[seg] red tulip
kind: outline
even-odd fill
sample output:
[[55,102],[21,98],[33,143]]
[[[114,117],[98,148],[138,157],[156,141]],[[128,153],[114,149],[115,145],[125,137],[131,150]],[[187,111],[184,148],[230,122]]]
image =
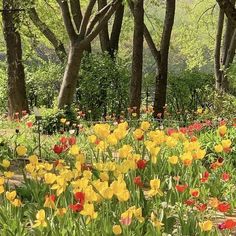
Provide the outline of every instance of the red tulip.
[[143,185],[141,178],[141,176],[138,176],[134,178],[134,183],[140,187],[144,186]]
[[67,142],[67,138],[63,136],[63,137],[60,138],[60,142],[63,144],[66,144]]
[[31,121],[27,121],[26,124],[27,127],[30,128],[33,126],[33,122]]
[[228,181],[230,178],[230,174],[226,173],[224,173],[221,175],[221,179],[225,181]]
[[229,230],[235,227],[236,225],[236,221],[234,221],[230,219],[226,220],[226,221],[221,223],[221,224],[218,225],[218,227],[220,230],[229,229]]
[[60,155],[58,154],[62,153],[64,148],[62,147],[64,146],[58,145],[54,145],[53,151],[57,154]]
[[144,169],[146,166],[147,161],[145,160],[138,160],[136,163],[138,168],[140,169]]
[[230,208],[231,207],[229,203],[225,202],[223,202],[219,204],[217,208],[220,212],[227,212]]
[[200,181],[203,183],[207,182],[210,174],[208,173],[210,172],[205,171],[203,174],[202,178],[200,178]]
[[175,187],[178,192],[183,193],[186,189],[188,186],[189,185],[176,185]]
[[80,204],[83,205],[85,201],[85,193],[81,192],[76,192],[74,196],[76,201]]
[[75,144],[76,144],[76,137],[73,136],[68,139],[69,143],[71,146]]
[[207,204],[200,203],[199,205],[196,205],[196,208],[200,211],[202,212],[206,210],[207,208]]
[[184,203],[189,206],[194,205],[196,201],[194,200],[196,199],[187,199]]
[[78,204],[70,204],[69,207],[73,212],[81,212],[79,211],[83,210],[83,205],[76,203]]

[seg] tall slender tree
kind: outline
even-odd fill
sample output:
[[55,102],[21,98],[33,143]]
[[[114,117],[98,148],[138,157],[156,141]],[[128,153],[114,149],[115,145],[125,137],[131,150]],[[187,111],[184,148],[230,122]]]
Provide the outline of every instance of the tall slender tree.
[[[59,95],[59,108],[64,108],[65,104],[66,105],[70,106],[73,101],[73,98],[76,90],[76,86],[78,78],[78,74],[80,67],[83,54],[86,49],[91,41],[100,33],[104,26],[111,17],[119,5],[123,1],[119,0],[113,0],[109,3],[103,8],[90,20],[92,13],[96,0],[90,0],[87,7],[86,11],[82,17],[79,13],[73,15],[73,12],[80,10],[80,0],[71,0],[71,1],[57,0],[58,3],[61,9],[65,27],[70,41],[69,55]],[[74,24],[77,28],[75,30]]]
[[143,42],[144,36],[143,38],[144,26],[144,1],[142,0],[135,0],[133,4],[134,22],[133,46],[132,70],[132,75],[130,87],[130,107],[133,108],[135,107],[136,111],[139,117],[140,112],[141,100],[142,80],[143,58]]
[[[166,10],[164,24],[160,46],[160,50],[158,50],[156,44],[155,44],[149,31],[144,23],[144,36],[146,41],[155,60],[157,67],[156,84],[155,89],[154,112],[153,114],[156,119],[157,115],[161,118],[164,118],[164,110],[166,102],[167,85],[168,71],[168,59],[170,43],[171,35],[174,22],[175,15],[176,1],[174,0],[166,0]],[[134,7],[133,3],[129,0],[129,6],[134,15]]]
[[26,93],[25,82],[25,77],[24,68],[22,60],[22,54],[21,39],[18,27],[17,26],[19,23],[19,8],[17,0],[3,0],[3,8],[2,15],[4,36],[6,44],[7,56],[7,60],[8,68],[7,66],[8,82],[8,114],[10,118],[14,118],[15,113],[20,113],[24,110],[29,112]]
[[158,73],[156,77],[155,97],[154,104],[154,117],[157,117],[157,115],[162,118],[164,118],[164,114],[166,101],[167,88],[168,74],[168,64],[169,52],[171,35],[174,22],[175,15],[176,1],[174,0],[166,0],[166,10],[164,24],[162,35],[160,50],[160,61],[158,69]]
[[[229,87],[228,77],[226,72],[230,65],[233,61],[235,55],[236,45],[236,30],[231,18],[225,17],[226,11],[224,14],[224,9],[220,8],[218,20],[217,33],[216,37],[215,54],[215,61],[214,65],[215,73],[216,89],[222,91],[228,91]],[[235,5],[235,0],[232,0],[229,2],[231,5],[233,9]],[[223,36],[224,22],[224,18],[225,20],[225,29],[224,34]]]

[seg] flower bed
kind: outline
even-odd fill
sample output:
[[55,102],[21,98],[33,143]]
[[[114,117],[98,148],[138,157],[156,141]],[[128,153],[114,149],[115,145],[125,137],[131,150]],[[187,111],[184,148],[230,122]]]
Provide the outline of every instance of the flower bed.
[[[36,135],[27,128],[23,140],[18,133],[9,150],[15,145],[12,156],[14,160],[9,159],[5,152],[1,162],[0,195],[0,229],[3,235],[119,235],[229,235],[236,227],[236,219],[226,217],[232,214],[236,206],[235,166],[236,151],[235,153],[236,129],[234,124],[221,122],[215,129],[210,122],[198,123],[184,128],[159,130],[147,121],[143,121],[135,128],[126,122],[112,125],[106,124],[97,124],[91,127],[81,129],[78,138],[71,132],[51,138],[43,136],[41,159],[37,154],[38,147],[32,147],[32,140]],[[23,177],[17,185],[11,181],[16,173],[21,173]],[[23,157],[23,166],[20,165],[12,169],[12,163]],[[7,143],[11,143],[11,139],[7,138]]]

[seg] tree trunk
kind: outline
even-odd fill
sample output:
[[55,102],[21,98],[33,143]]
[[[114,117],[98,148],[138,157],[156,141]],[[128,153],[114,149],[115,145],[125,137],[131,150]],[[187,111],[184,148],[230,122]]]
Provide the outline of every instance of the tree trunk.
[[143,58],[143,37],[144,21],[144,17],[143,0],[136,0],[134,3],[134,26],[133,45],[133,49],[132,70],[132,75],[130,89],[130,108],[134,108],[135,106],[137,115],[139,116],[140,112],[141,100],[142,78]]
[[160,67],[158,69],[158,74],[156,78],[155,96],[154,105],[154,117],[156,118],[157,116],[163,119],[164,117],[164,113],[166,101],[167,88],[168,66],[168,59],[170,43],[172,28],[173,28],[175,13],[175,0],[167,0],[166,3],[166,11],[164,25],[161,42],[161,47],[160,51],[161,57]]
[[[231,22],[231,20],[226,17],[226,26],[224,36],[223,46],[222,53],[222,64],[225,65],[226,60],[228,53],[228,52],[232,38],[234,31],[234,27]],[[231,0],[231,2],[234,6],[235,4],[235,0]]]
[[22,61],[22,57],[21,38],[19,33],[15,25],[18,21],[18,12],[9,10],[16,8],[14,0],[3,0],[3,11],[2,15],[3,23],[4,36],[6,44],[8,69],[7,68],[8,78],[8,115],[10,118],[14,118],[15,113],[19,113],[20,116],[22,111],[29,111],[28,107],[28,103],[26,94],[25,81],[24,67]]
[[234,27],[236,27],[236,10],[234,4],[229,0],[216,0],[218,3],[220,7],[224,12],[227,16],[228,18],[231,22]]
[[119,47],[119,42],[121,30],[123,21],[124,11],[124,5],[121,4],[116,11],[111,34],[110,39],[110,46],[112,54],[113,56],[118,51]]
[[66,105],[70,105],[73,101],[73,99],[76,89],[76,87],[78,79],[78,73],[80,68],[81,62],[83,55],[84,49],[79,46],[75,44],[71,44],[69,52],[68,60],[64,75],[62,84],[60,89],[59,98],[59,108],[63,109]]
[[223,30],[224,20],[224,14],[223,10],[220,9],[218,20],[218,25],[216,39],[215,50],[214,61],[215,79],[215,85],[217,90],[221,90],[222,79],[223,73],[221,67],[221,42]]
[[[103,28],[100,32],[99,34],[100,44],[102,52],[108,52],[112,57],[111,52],[110,43],[108,27],[108,23],[106,23]],[[107,4],[107,0],[98,0],[98,10],[100,10],[106,6]]]

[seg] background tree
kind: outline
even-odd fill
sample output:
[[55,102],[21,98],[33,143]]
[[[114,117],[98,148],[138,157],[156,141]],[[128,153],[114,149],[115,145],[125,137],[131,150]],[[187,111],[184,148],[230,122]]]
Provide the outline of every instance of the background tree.
[[135,0],[133,3],[134,26],[133,43],[133,49],[132,70],[132,75],[130,87],[130,107],[136,109],[135,111],[139,117],[140,112],[141,100],[142,83],[143,65],[143,42],[144,20],[144,15],[143,0]]
[[28,112],[29,111],[28,107],[27,96],[26,98],[25,78],[24,67],[22,61],[22,56],[21,39],[19,31],[17,27],[19,24],[19,3],[15,0],[3,0],[3,8],[2,15],[4,36],[6,44],[7,53],[7,62],[8,84],[8,113],[9,117],[13,118],[16,113],[20,113],[24,110]]
[[[224,37],[223,35],[224,21],[224,16],[225,14],[223,9],[219,9],[219,15],[217,31],[216,39],[215,56],[215,73],[216,85],[216,89],[223,91],[227,91],[229,88],[229,84],[227,74],[226,72],[233,61],[235,55],[236,45],[236,31],[234,26],[231,20],[231,18],[226,17],[225,22],[225,28]],[[235,4],[235,0],[231,0],[230,3],[233,8]],[[223,36],[223,40],[222,41],[222,36]]]
[[164,111],[166,102],[167,87],[168,71],[168,59],[170,43],[172,28],[173,28],[175,13],[175,0],[167,0],[166,3],[166,11],[163,30],[162,35],[160,50],[160,61],[158,69],[158,74],[156,78],[155,96],[154,105],[154,117],[157,117],[158,113],[163,119],[164,115]]

